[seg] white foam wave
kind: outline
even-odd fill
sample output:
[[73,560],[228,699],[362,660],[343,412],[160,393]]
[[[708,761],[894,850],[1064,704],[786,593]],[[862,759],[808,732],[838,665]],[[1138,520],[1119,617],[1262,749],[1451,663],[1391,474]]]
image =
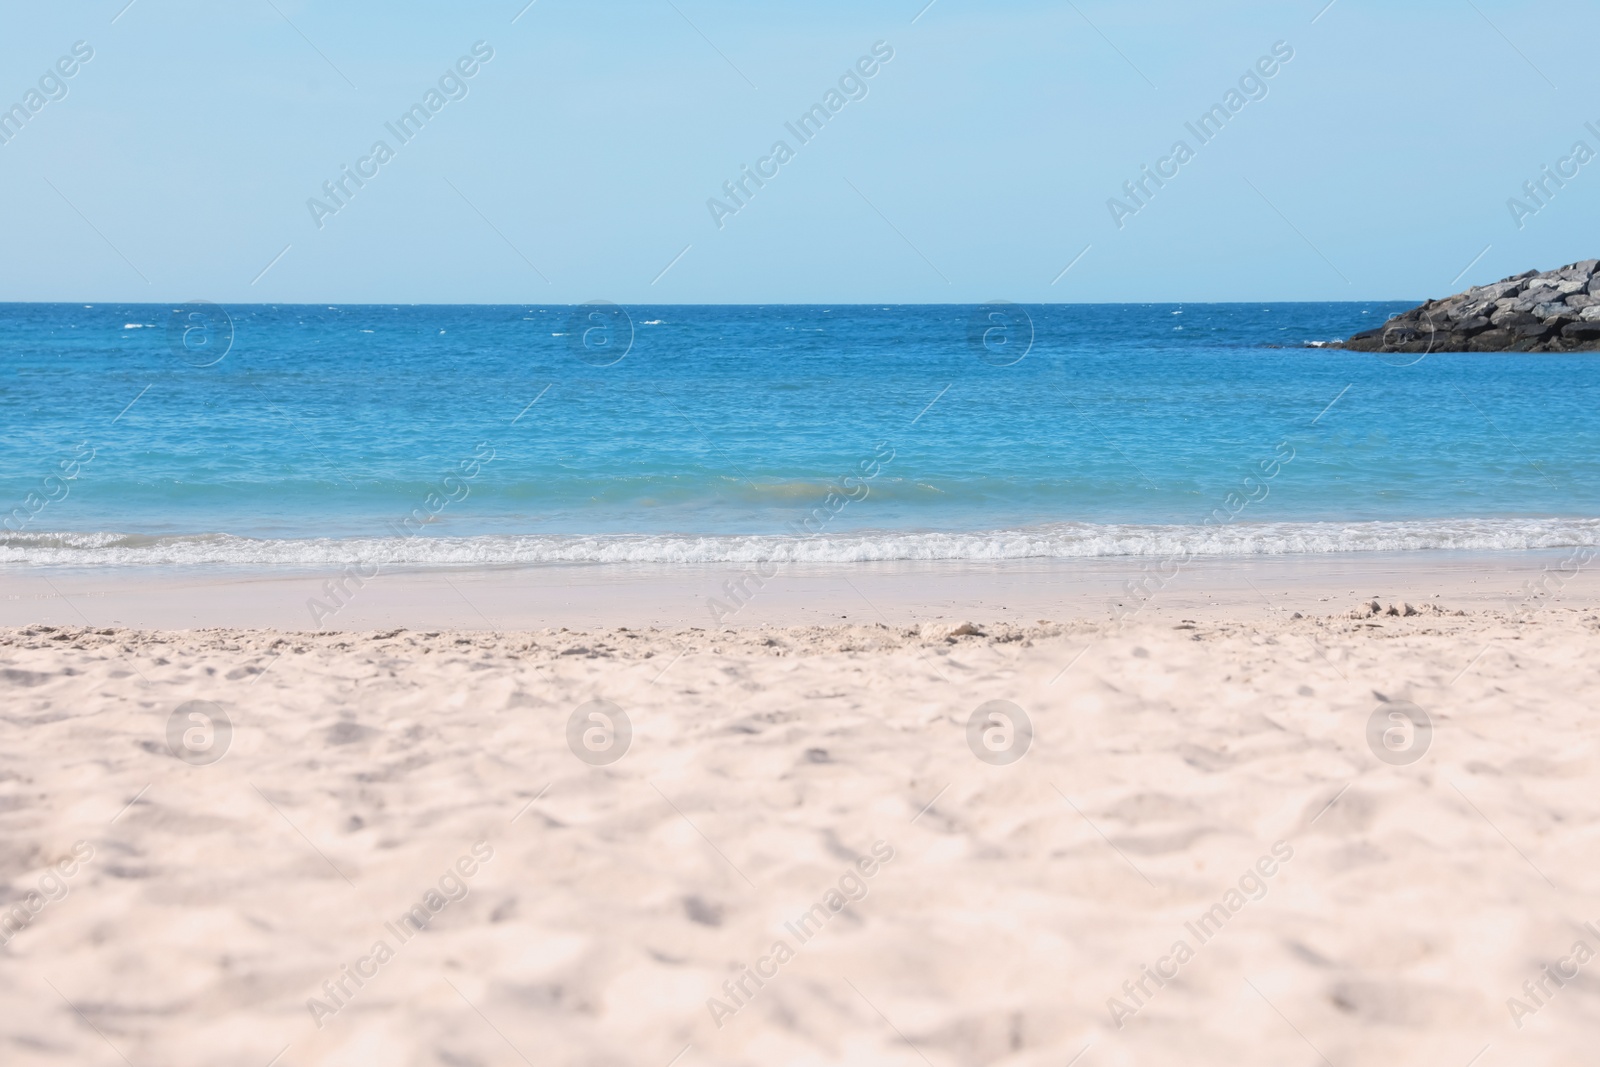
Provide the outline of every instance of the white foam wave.
[[1600,545],[1600,519],[1460,519],[1401,522],[1317,522],[1216,525],[1134,525],[1067,523],[977,532],[917,532],[871,531],[805,538],[778,536],[596,535],[488,535],[467,537],[255,539],[224,534],[155,537],[113,533],[25,533],[0,535],[0,564],[91,566],[319,566],[364,561],[395,565],[477,566],[503,564],[615,563],[680,564],[782,562],[841,563],[887,561],[1078,559],[1113,557],[1164,557],[1179,553],[1212,556],[1239,556],[1430,550],[1513,551]]

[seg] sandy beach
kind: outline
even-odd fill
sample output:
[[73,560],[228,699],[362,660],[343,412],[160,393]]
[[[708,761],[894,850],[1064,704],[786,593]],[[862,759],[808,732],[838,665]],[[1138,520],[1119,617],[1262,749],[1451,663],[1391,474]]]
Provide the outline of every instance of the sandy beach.
[[[1219,570],[1170,592],[1210,604],[1203,614],[1162,599],[1128,620],[1065,602],[1008,623],[994,610],[954,635],[960,583],[900,600],[886,577],[859,582],[893,618],[818,626],[659,627],[152,630],[59,621],[0,630],[0,681],[6,693],[0,785],[4,903],[24,908],[0,951],[0,1030],[7,1064],[753,1064],[1570,1064],[1584,1060],[1600,1004],[1585,963],[1600,944],[1593,784],[1596,614],[1575,583],[1549,602],[1506,607],[1536,561],[1513,556],[1499,569],[1411,566],[1408,580],[1439,595],[1395,604],[1330,591],[1347,573],[1248,591]],[[1414,704],[1428,719],[1398,754],[1373,740]],[[1011,701],[1023,719],[970,721],[989,701]]]
[[[1569,86],[1592,80],[1600,4],[1175,3],[599,4],[162,3],[9,5],[0,116],[8,208],[0,292],[0,1067],[1576,1067],[1600,1055],[1600,253],[1594,246],[1600,114]],[[1468,143],[1439,113],[1470,114],[1495,145]]]

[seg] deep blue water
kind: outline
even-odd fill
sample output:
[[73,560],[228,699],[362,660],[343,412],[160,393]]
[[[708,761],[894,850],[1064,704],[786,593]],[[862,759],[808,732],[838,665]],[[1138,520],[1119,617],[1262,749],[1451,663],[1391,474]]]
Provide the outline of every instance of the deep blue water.
[[475,560],[749,558],[803,533],[811,558],[1102,554],[1151,551],[1177,537],[1220,551],[1309,551],[1345,548],[1508,547],[1592,542],[1600,509],[1600,357],[1433,353],[1415,363],[1305,346],[1374,326],[1409,304],[1055,305],[996,310],[954,306],[677,306],[582,309],[509,306],[256,306],[176,311],[176,305],[0,305],[0,508],[0,562],[323,561],[384,538],[397,559]]

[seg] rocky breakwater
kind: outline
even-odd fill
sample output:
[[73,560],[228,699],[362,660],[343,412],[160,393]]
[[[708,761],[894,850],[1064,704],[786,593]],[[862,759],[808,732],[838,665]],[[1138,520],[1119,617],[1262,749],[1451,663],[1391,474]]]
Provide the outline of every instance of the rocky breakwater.
[[1591,259],[1546,272],[1532,271],[1439,300],[1433,300],[1391,319],[1381,327],[1356,334],[1338,347],[1367,352],[1475,351],[1560,352],[1600,349],[1600,261]]

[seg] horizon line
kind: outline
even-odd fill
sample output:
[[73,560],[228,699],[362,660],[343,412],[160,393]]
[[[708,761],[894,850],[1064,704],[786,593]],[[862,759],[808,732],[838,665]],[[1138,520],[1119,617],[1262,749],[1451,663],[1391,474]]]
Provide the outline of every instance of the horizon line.
[[332,310],[343,308],[458,307],[463,308],[555,308],[570,309],[596,304],[624,307],[683,308],[967,308],[991,306],[1052,307],[1290,306],[1323,304],[1338,305],[1381,303],[1424,303],[1410,298],[1368,298],[1339,300],[1204,300],[1118,301],[1045,301],[1011,300],[920,302],[851,301],[841,302],[731,302],[715,303],[620,301],[600,300],[565,303],[500,302],[494,303],[455,301],[426,302],[388,301],[370,302],[242,301],[180,300],[176,301],[58,300],[38,301],[0,300],[0,308],[65,306],[86,309],[105,307],[180,307],[207,304],[219,307],[314,307]]

